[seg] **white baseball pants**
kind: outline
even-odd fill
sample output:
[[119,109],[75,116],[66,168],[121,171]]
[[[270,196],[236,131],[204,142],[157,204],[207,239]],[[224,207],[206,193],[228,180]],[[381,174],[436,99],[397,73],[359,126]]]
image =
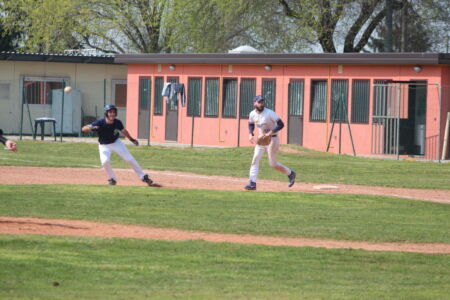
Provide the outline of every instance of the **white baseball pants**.
[[112,152],[116,152],[121,158],[131,165],[137,175],[142,179],[145,175],[145,174],[137,162],[134,158],[129,152],[124,143],[118,138],[114,143],[103,145],[99,143],[99,150],[101,163],[106,172],[110,178],[116,179],[116,176],[112,168],[110,163],[110,159]]
[[276,156],[279,149],[279,138],[280,137],[276,136],[271,138],[271,142],[268,146],[264,146],[256,145],[255,147],[254,154],[250,169],[250,175],[249,179],[253,182],[256,182],[259,170],[259,164],[262,157],[265,151],[267,150],[269,163],[270,167],[271,167],[287,175],[291,174],[291,170],[282,164],[276,161]]

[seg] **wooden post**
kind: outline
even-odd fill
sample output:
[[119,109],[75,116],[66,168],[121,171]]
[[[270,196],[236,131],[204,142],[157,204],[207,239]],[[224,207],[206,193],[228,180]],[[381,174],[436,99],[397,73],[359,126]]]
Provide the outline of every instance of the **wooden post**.
[[445,126],[444,140],[442,152],[442,158],[440,159],[445,160],[447,156],[447,154],[448,146],[450,130],[450,112],[447,113],[446,128]]

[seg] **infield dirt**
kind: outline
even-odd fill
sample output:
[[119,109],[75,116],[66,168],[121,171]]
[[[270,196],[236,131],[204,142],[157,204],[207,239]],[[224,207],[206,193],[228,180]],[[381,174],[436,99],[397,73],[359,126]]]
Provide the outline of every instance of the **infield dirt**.
[[175,241],[198,240],[219,243],[255,244],[271,246],[308,247],[334,249],[361,249],[371,251],[382,251],[411,252],[433,254],[450,254],[450,244],[438,243],[372,243],[355,241],[303,238],[295,238],[264,236],[259,236],[244,234],[240,235],[236,234],[213,233],[141,226],[104,223],[76,220],[26,218],[0,217],[0,234],[28,234],[51,235],[74,236],[88,236],[108,238],[131,238],[165,240]]
[[[328,193],[359,194],[400,197],[408,199],[436,202],[450,204],[450,190],[432,190],[397,188],[373,186],[350,185],[327,183],[338,188],[335,189],[320,189],[314,188],[323,185],[302,182],[301,174],[297,174],[297,183],[289,189],[286,182],[263,180],[258,180],[258,191],[267,192],[291,192],[314,193]],[[55,168],[12,166],[0,166],[0,184],[69,184],[92,185],[107,185],[107,179],[103,170],[98,168]],[[172,171],[160,171],[146,170],[155,183],[167,188],[197,189],[242,191],[248,179],[223,176],[212,176]],[[131,186],[145,185],[134,173],[131,169],[115,169],[118,185]]]
[[[212,242],[222,242],[279,246],[306,247],[360,249],[372,251],[393,251],[444,254],[450,254],[450,244],[436,243],[375,243],[335,240],[275,237],[199,232],[143,226],[136,226],[116,224],[109,224],[75,220],[0,217],[0,234],[31,234],[108,237],[172,240],[202,240]],[[400,197],[415,200],[436,202],[450,204],[450,190],[425,190],[351,185],[333,184],[338,189],[317,189],[317,184],[298,182],[291,188],[287,188],[287,182],[260,180],[258,184],[258,191],[269,192],[335,193],[376,195]],[[0,166],[0,184],[60,184],[103,185],[107,183],[103,169],[71,168],[50,168],[34,167]],[[222,176],[211,176],[171,171],[148,171],[152,179],[163,188],[226,190],[241,191],[248,179]],[[118,185],[133,186],[145,185],[130,169],[115,169],[118,178]]]

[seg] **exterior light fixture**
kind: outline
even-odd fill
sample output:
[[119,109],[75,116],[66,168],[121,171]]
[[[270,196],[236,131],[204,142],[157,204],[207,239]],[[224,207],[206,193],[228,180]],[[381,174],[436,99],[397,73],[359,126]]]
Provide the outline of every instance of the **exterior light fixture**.
[[419,73],[420,72],[422,71],[422,67],[420,66],[414,66],[414,68],[413,68],[415,72]]
[[272,66],[270,65],[265,65],[265,67],[264,67],[266,71],[268,71],[272,70]]
[[172,64],[172,65],[169,66],[169,68],[172,72],[173,71],[176,69],[176,66]]

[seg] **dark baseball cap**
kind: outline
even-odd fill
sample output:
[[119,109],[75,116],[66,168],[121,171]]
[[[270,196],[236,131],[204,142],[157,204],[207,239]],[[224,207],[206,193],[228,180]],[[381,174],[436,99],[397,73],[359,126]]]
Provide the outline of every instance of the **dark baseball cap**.
[[259,95],[258,95],[253,98],[253,102],[256,102],[265,101],[265,98],[263,96]]

